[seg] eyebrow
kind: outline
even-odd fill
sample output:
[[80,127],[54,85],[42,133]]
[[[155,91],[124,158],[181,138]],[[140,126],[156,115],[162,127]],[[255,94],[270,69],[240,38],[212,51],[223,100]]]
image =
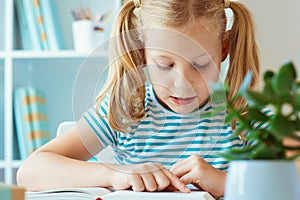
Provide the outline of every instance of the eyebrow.
[[172,57],[165,55],[152,55],[152,57],[156,56],[155,57],[163,58],[174,59]]
[[[155,55],[151,55],[151,57],[155,56],[156,57],[168,59],[174,59],[174,58],[167,55],[159,55],[153,54]],[[208,56],[208,54],[204,53],[205,54],[198,55],[192,58],[192,60],[205,56]],[[180,56],[181,58],[181,56],[176,54],[176,56]]]
[[200,55],[199,55],[192,58],[193,59],[199,58],[205,56],[210,56],[210,57],[212,56],[207,53],[205,53]]

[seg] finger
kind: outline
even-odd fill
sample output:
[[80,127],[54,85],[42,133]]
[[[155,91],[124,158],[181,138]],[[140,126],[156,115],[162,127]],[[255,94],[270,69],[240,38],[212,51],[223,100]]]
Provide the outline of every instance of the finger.
[[[202,185],[201,178],[198,177],[195,171],[193,172],[189,172],[191,173],[186,174],[179,179],[185,184],[192,184],[197,187],[197,188],[202,189]],[[199,178],[196,178],[197,177]]]
[[191,174],[193,173],[188,173],[190,174],[187,174],[180,178],[181,181],[186,184],[192,184],[197,188],[200,190],[204,190],[202,186],[203,186],[201,181],[198,179],[193,178],[196,176]]
[[196,157],[199,157],[196,155],[190,155],[192,156],[187,157],[189,158],[183,159],[174,164],[170,169],[170,171],[174,173],[177,169],[183,166],[188,165],[191,161],[193,159]]
[[170,185],[168,186],[164,189],[164,191],[169,192],[174,192],[179,190],[172,185]]
[[174,173],[179,178],[192,171],[193,167],[198,166],[200,162],[201,164],[203,161],[204,160],[197,155],[191,155],[190,157],[186,159],[179,163],[171,170],[170,171]]
[[135,191],[140,192],[145,190],[144,182],[143,181],[141,177],[139,176],[141,175],[134,175],[130,178],[129,183],[129,185],[131,185],[133,191]]
[[179,166],[174,169],[171,172],[179,178],[190,172],[192,169],[192,168],[191,164],[185,164],[180,166]]
[[186,193],[190,192],[190,189],[187,188],[185,184],[182,181],[178,180],[180,179],[168,170],[167,169],[163,169],[163,171],[168,177],[170,181],[171,186],[172,185],[180,191]]
[[142,180],[144,184],[145,188],[145,190],[150,192],[155,191],[156,191],[158,187],[157,188],[157,183],[155,179],[153,174],[151,173],[143,173],[142,175],[141,173]]
[[192,173],[188,173],[184,175],[180,178],[180,182],[181,180],[184,184],[188,184],[193,183],[193,178],[195,177]]
[[169,170],[172,172],[177,168],[183,165],[185,165],[187,158],[185,159],[183,159],[175,163]]
[[161,170],[158,171],[153,174],[153,175],[156,181],[157,187],[157,191],[161,191],[166,189],[164,188],[166,188],[170,185],[170,181],[168,176],[164,174]]

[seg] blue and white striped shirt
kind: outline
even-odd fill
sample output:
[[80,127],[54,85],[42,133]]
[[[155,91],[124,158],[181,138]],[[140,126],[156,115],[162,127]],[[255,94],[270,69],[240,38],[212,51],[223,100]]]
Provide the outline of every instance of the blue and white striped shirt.
[[199,109],[189,114],[178,114],[163,107],[156,98],[153,89],[151,85],[146,85],[145,104],[145,118],[130,127],[130,131],[124,133],[113,130],[109,125],[106,117],[98,117],[107,115],[108,103],[108,97],[102,104],[99,110],[100,113],[96,114],[96,107],[92,108],[82,115],[99,140],[103,147],[110,145],[112,146],[115,154],[115,159],[121,164],[135,164],[149,162],[157,162],[169,168],[175,163],[182,159],[186,158],[193,154],[197,154],[214,167],[222,170],[226,170],[228,166],[228,162],[223,158],[215,154],[229,149],[236,148],[240,148],[245,146],[245,142],[238,137],[231,137],[232,133],[231,125],[224,123],[225,111],[209,118],[201,116],[203,113],[211,111],[214,107],[219,106],[213,104],[209,101]]

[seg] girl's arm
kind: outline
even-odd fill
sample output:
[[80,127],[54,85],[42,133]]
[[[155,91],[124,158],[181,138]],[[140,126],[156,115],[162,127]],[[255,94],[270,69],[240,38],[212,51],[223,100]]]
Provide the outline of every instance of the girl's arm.
[[[82,137],[90,134],[88,126],[84,121],[79,121],[79,125],[75,126],[67,132],[49,142],[33,153],[26,159],[17,172],[17,182],[19,186],[22,186],[31,191],[35,191],[66,187],[93,187],[97,186],[104,187],[113,187],[116,189],[127,189],[131,188],[135,191],[158,191],[170,188],[179,190],[183,192],[189,192],[184,183],[175,175],[158,163],[149,163],[134,165],[122,165],[99,163],[86,162],[91,156],[92,151],[91,146],[98,149],[93,154],[103,148],[92,137],[93,133],[88,137]],[[84,130],[84,134],[78,133]]]
[[[18,185],[26,187],[29,190],[41,190],[65,187],[85,187],[101,185],[104,186],[109,186],[108,181],[104,178],[108,170],[106,166],[101,164],[86,162],[91,156],[83,144],[78,132],[77,126],[76,125],[65,133],[55,138],[31,154],[22,164],[17,173],[17,181]],[[100,149],[103,147],[97,147]]]

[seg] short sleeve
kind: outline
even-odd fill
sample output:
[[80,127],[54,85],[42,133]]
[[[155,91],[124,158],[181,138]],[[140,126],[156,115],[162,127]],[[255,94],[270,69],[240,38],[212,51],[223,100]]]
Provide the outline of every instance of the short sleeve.
[[102,103],[99,108],[99,109],[96,108],[96,104],[93,108],[91,108],[82,115],[82,118],[85,120],[89,127],[95,135],[98,140],[103,147],[116,144],[116,133],[110,126],[108,122],[107,115],[108,103],[108,99],[106,98]]

